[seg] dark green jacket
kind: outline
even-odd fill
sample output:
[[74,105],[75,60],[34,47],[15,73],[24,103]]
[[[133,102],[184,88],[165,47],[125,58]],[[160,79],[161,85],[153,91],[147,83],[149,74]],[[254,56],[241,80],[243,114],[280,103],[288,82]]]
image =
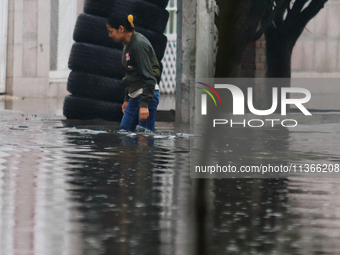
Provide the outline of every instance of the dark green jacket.
[[129,100],[128,93],[131,93],[143,88],[143,92],[141,98],[141,103],[140,107],[144,107],[147,108],[149,103],[154,95],[154,91],[156,83],[160,80],[160,66],[153,48],[150,42],[143,35],[139,33],[134,31],[129,42],[124,44],[122,59],[122,64],[125,70],[125,76],[123,80],[127,87],[125,94],[124,102]]

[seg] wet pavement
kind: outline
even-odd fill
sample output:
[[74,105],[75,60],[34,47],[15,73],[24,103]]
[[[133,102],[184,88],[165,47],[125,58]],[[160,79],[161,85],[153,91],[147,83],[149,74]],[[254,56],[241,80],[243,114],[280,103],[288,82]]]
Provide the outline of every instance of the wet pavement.
[[[117,133],[118,123],[97,120],[89,121],[71,121],[59,116],[41,114],[37,115],[10,111],[0,111],[0,254],[8,255],[15,254],[68,254],[153,254],[193,254],[195,245],[194,209],[190,201],[192,197],[191,180],[189,174],[190,152],[190,142],[198,137],[190,136],[189,126],[157,122],[156,134],[141,132],[125,134]],[[288,178],[274,179],[207,179],[208,207],[206,240],[209,254],[340,254],[340,178],[309,178],[305,176],[293,176]],[[313,123],[303,123],[294,129],[279,127],[266,132],[244,132],[239,140],[229,138],[227,155],[233,160],[241,159],[247,164],[269,160],[279,160],[290,163],[302,162],[317,163],[321,159],[338,165],[340,157],[338,148],[340,131],[339,114],[315,116]]]
[[[24,98],[14,97],[7,95],[0,95],[0,111],[6,110],[21,111],[25,111],[26,113],[37,114],[47,114],[61,116],[63,115],[63,111],[64,97],[54,98]],[[157,108],[159,110],[166,110],[175,109],[175,95],[167,95],[161,94],[160,98],[160,102]]]
[[[118,123],[112,123],[101,121],[67,121],[60,118],[17,113],[1,112],[0,141],[1,198],[0,202],[1,228],[1,254],[172,254],[174,241],[173,232],[177,223],[176,216],[181,199],[176,197],[178,185],[189,186],[177,178],[188,173],[178,171],[186,168],[186,158],[189,142],[188,138],[174,133],[173,123],[163,123],[162,132],[167,134],[160,136],[141,134],[135,136],[117,134]],[[186,212],[182,217],[189,217]],[[174,135],[169,135],[170,130]],[[188,177],[182,179],[188,181]]]

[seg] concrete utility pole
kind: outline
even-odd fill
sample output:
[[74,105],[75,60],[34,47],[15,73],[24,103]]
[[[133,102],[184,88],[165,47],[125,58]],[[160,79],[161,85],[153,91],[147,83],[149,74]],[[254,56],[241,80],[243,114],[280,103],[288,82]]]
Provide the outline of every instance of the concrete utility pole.
[[197,26],[196,33],[196,69],[195,78],[213,78],[214,62],[214,51],[215,47],[214,42],[214,22],[215,4],[215,0],[197,0],[197,13],[196,22]]
[[[177,49],[176,108],[176,122],[184,122],[194,124],[196,107],[200,103],[196,101],[195,93],[195,78],[213,78],[214,62],[214,24],[215,0],[178,0],[178,20]],[[206,191],[210,183],[203,179],[192,179],[192,192],[193,206],[195,213],[195,226],[193,226],[193,233],[195,241],[195,245],[190,254],[203,255],[207,254],[209,241],[206,240],[207,214],[211,205],[207,205],[206,201],[207,197]]]
[[176,101],[176,122],[183,122],[188,123],[190,120],[190,112],[194,109],[190,109],[190,105],[195,106],[194,99],[195,101],[194,92],[190,90],[195,88],[195,84],[193,82],[195,78],[213,78],[214,52],[214,20],[215,0],[178,0],[177,54]]
[[178,0],[178,7],[177,50],[177,67],[176,74],[177,72],[176,83],[176,122],[183,122],[188,123],[190,119],[190,79],[195,78],[195,69],[196,47],[196,8],[197,0]]
[[[197,0],[196,34],[196,44],[195,77],[196,79],[203,78],[213,78],[214,74],[213,72],[214,68],[214,24],[215,4],[215,0]],[[212,181],[210,180],[199,178],[192,181],[194,193],[194,197],[196,212],[196,225],[197,229],[196,236],[196,255],[204,255],[209,254],[209,250],[210,240],[207,235],[210,224],[212,224],[212,214],[213,202],[212,195],[207,193],[211,190]],[[193,106],[192,121],[196,121],[191,124],[197,124],[198,119],[194,116],[198,116],[200,109],[199,105],[201,104],[200,99],[196,94],[196,84],[191,84],[192,94],[191,105]],[[201,158],[205,158],[203,154]]]

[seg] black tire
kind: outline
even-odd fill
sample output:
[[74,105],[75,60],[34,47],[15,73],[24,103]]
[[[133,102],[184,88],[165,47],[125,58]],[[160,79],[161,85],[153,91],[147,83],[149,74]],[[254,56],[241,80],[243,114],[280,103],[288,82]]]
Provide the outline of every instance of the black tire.
[[87,43],[104,46],[112,48],[122,49],[124,44],[115,42],[112,38],[109,37],[109,33],[106,27],[106,19],[101,17],[85,14],[80,14],[77,19],[74,31],[73,37],[74,41],[78,42]]
[[65,97],[65,99],[63,108],[63,112],[64,116],[68,119],[101,119],[109,121],[121,121],[123,115],[122,111],[121,104],[104,101],[77,96],[70,95]]
[[169,0],[144,0],[146,1],[153,4],[158,6],[162,8],[166,8],[166,7],[168,4]]
[[[106,26],[106,19],[101,17],[85,14],[80,14],[78,17],[75,28],[73,37],[76,42],[80,42],[93,44],[119,49],[123,48],[123,43],[117,43],[109,37],[108,32]],[[135,30],[140,33],[144,35],[151,43],[155,51],[157,57],[160,62],[163,58],[167,43],[167,37],[163,34],[148,30],[140,27],[136,27]]]
[[120,79],[124,77],[125,73],[123,68],[121,62],[122,51],[121,50],[100,46],[84,43],[74,43],[72,47],[68,64],[70,69],[74,71],[85,72],[85,73],[94,74]]
[[154,31],[161,33],[165,31],[169,16],[169,12],[166,10],[150,3],[140,0],[85,0],[84,7],[84,13],[91,14],[96,16],[107,17],[117,11],[123,12],[127,14],[133,14],[136,18],[136,25]]
[[101,76],[89,74],[81,72],[72,71],[69,76],[67,84],[67,90],[74,95],[78,95],[111,102],[119,103],[123,103],[124,99],[125,86],[123,82],[117,79]]

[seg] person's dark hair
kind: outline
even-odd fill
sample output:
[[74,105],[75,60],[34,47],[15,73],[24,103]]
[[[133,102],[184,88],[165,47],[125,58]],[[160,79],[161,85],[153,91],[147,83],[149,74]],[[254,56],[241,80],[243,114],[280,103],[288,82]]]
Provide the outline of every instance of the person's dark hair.
[[135,17],[131,14],[128,15],[124,13],[120,12],[116,12],[112,14],[107,18],[107,24],[111,26],[113,28],[118,30],[119,26],[122,25],[126,30],[130,32],[134,30],[134,25]]

